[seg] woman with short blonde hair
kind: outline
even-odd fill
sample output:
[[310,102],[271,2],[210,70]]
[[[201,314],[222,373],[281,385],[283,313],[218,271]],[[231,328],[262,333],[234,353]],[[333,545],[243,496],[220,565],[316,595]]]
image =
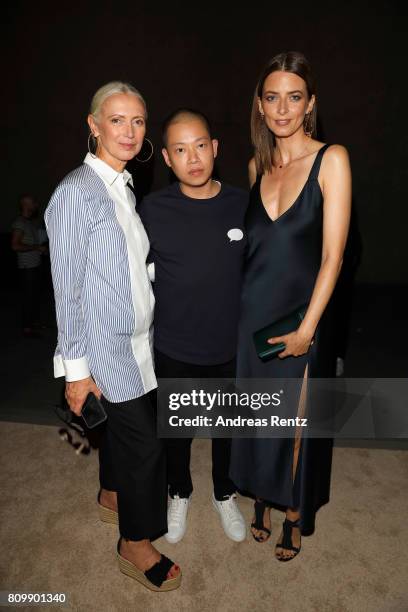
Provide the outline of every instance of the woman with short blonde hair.
[[100,452],[100,491],[97,499],[101,521],[119,524],[118,560],[121,571],[155,591],[171,590],[180,586],[181,570],[154,548],[150,541],[167,531],[167,490],[165,460],[161,441],[157,439],[154,391],[157,385],[153,367],[151,344],[154,299],[146,264],[149,242],[135,207],[132,177],[125,169],[126,163],[138,155],[145,139],[147,113],[143,97],[132,85],[115,81],[100,88],[94,95],[88,117],[90,149],[82,165],[66,176],[57,187],[49,203],[45,217],[48,230],[58,329],[58,344],[54,360],[55,376],[65,376],[67,400],[71,410],[79,416],[84,408],[100,421],[107,415]]

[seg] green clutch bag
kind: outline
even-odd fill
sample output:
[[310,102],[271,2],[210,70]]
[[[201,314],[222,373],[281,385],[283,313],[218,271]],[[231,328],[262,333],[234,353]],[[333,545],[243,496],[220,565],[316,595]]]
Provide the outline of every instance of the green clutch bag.
[[253,335],[256,351],[259,358],[263,361],[267,361],[275,357],[285,349],[285,344],[281,342],[277,344],[270,344],[266,341],[270,338],[284,335],[296,331],[304,318],[308,305],[306,304],[299,308],[295,311],[288,315],[253,333]]

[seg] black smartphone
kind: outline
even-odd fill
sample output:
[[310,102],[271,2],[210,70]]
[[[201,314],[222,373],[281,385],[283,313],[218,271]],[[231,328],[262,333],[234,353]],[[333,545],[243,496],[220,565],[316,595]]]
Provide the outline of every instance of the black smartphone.
[[90,392],[87,397],[82,408],[81,415],[84,421],[86,426],[90,429],[94,428],[103,422],[107,419],[107,415],[103,406],[102,402],[95,396],[93,392]]

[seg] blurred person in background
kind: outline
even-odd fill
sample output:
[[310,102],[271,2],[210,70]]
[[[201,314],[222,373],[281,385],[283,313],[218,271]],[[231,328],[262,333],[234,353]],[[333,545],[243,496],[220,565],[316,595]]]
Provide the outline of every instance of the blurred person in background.
[[39,316],[42,254],[47,252],[46,239],[42,234],[38,222],[38,206],[33,196],[29,194],[23,194],[19,199],[20,214],[12,224],[11,247],[16,252],[20,283],[20,298],[22,309],[22,324],[23,334],[28,337],[35,335],[34,328],[39,326]]

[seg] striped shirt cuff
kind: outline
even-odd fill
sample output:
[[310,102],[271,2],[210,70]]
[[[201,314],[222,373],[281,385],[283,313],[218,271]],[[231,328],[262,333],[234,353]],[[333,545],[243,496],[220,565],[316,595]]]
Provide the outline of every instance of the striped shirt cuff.
[[65,376],[66,382],[72,382],[90,377],[91,375],[89,370],[87,358],[83,357],[78,359],[70,360],[64,360],[60,354],[54,356],[54,378]]

